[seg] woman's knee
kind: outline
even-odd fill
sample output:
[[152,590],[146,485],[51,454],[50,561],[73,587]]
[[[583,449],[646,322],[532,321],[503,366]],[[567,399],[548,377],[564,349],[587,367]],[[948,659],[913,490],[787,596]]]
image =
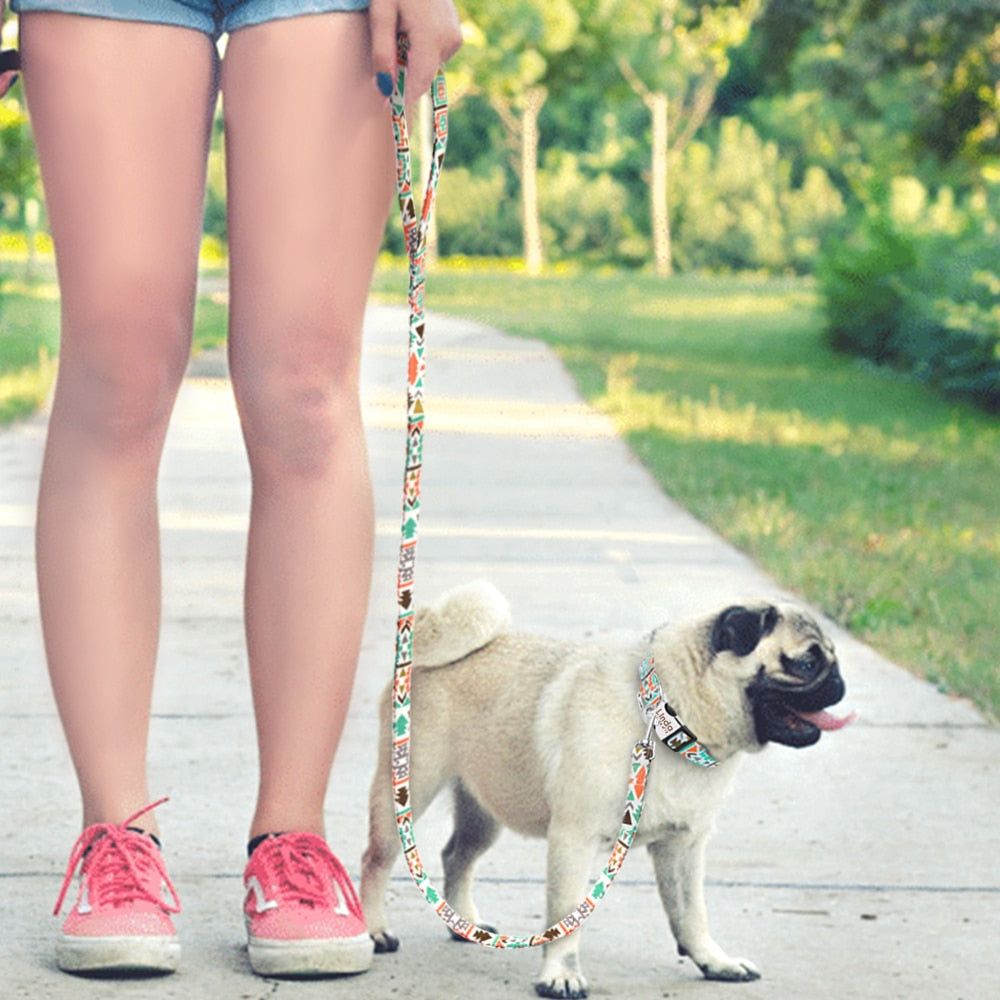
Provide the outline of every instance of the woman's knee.
[[244,380],[234,369],[233,376],[250,462],[256,474],[313,478],[325,475],[343,454],[343,448],[355,448],[362,436],[357,378],[346,372],[302,371],[293,367],[267,372],[257,372]]
[[154,275],[131,273],[103,282],[99,293],[65,303],[57,404],[69,408],[79,431],[120,451],[163,436],[190,353],[192,317],[189,304],[158,288]]

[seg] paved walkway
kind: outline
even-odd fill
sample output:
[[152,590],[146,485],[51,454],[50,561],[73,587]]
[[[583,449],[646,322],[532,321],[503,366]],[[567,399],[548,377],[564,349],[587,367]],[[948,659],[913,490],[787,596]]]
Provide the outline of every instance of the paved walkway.
[[[255,753],[240,621],[242,555],[248,498],[247,470],[224,368],[211,356],[195,364],[182,392],[168,442],[162,477],[166,613],[152,727],[152,788],[173,798],[159,813],[171,866],[186,908],[180,923],[185,953],[181,972],[162,981],[82,981],[58,974],[49,958],[58,923],[49,913],[78,820],[71,770],[44,676],[31,561],[33,506],[44,428],[41,417],[0,434],[0,860],[0,997],[61,998],[466,998],[529,997],[539,957],[452,944],[399,868],[391,911],[404,947],[359,979],[318,983],[263,981],[249,974],[242,943],[239,873],[255,778]],[[584,931],[583,958],[594,997],[807,1000],[993,1000],[1000,992],[1000,964],[994,951],[1000,913],[1000,734],[964,703],[947,698],[834,629],[858,723],[805,752],[776,747],[748,760],[709,851],[709,904],[716,938],[730,953],[755,959],[765,973],[759,984],[705,984],[689,961],[677,959],[644,856],[631,858],[604,908]],[[666,499],[601,417],[587,408],[546,348],[461,321],[431,320],[424,520],[418,572],[420,593],[429,599],[451,585],[485,575],[509,595],[517,626],[566,636],[644,631],[669,617],[745,595],[779,592],[755,566]],[[379,513],[376,575],[358,685],[327,805],[331,840],[356,873],[365,836],[365,804],[376,739],[375,703],[392,665],[394,564],[401,478],[405,315],[377,306],[369,312],[365,392]],[[518,934],[542,926],[544,851],[542,844],[506,834],[484,864],[479,903],[487,917]],[[418,826],[424,860],[434,866],[448,827],[444,810],[436,808]]]

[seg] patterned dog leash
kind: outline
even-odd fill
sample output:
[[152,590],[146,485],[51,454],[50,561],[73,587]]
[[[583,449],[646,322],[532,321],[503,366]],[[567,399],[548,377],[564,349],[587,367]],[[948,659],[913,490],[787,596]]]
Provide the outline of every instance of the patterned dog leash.
[[404,97],[408,45],[404,35],[400,38],[397,79],[391,103],[396,150],[397,192],[409,265],[409,325],[406,464],[403,493],[402,524],[397,579],[397,624],[392,706],[392,786],[398,831],[409,872],[426,899],[453,933],[484,946],[509,949],[543,945],[574,932],[593,912],[618,874],[637,831],[649,769],[654,753],[650,727],[646,737],[633,748],[626,806],[618,837],[610,858],[585,899],[573,911],[541,933],[522,937],[509,936],[477,925],[458,914],[431,881],[423,865],[416,845],[409,784],[411,681],[414,617],[414,582],[419,518],[424,422],[425,326],[424,295],[427,227],[445,154],[448,124],[445,76],[440,70],[431,89],[433,113],[433,155],[424,198],[419,214],[415,205]]

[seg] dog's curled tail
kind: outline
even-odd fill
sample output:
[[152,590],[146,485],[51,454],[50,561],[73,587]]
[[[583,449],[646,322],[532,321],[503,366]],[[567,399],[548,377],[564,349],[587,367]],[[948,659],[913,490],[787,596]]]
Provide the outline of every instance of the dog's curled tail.
[[414,667],[438,667],[454,662],[482,647],[509,630],[511,618],[508,602],[495,586],[483,579],[448,590],[432,605],[419,607],[415,610],[413,651]]

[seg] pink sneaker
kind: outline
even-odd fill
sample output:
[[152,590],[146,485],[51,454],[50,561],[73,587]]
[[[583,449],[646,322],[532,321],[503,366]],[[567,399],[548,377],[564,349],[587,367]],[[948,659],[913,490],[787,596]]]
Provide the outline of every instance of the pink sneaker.
[[170,973],[178,967],[180,948],[170,914],[180,912],[180,904],[156,843],[151,836],[126,828],[152,805],[120,824],[96,824],[85,829],[74,846],[54,913],[58,916],[77,868],[80,872],[78,899],[66,919],[56,949],[57,965],[64,971],[82,973]]
[[293,976],[317,976],[366,972],[372,963],[373,943],[366,930],[359,899],[345,869],[320,836],[307,833],[285,833],[267,837],[254,849],[244,873],[245,896],[244,913],[248,936],[248,950],[251,967],[260,975]]

